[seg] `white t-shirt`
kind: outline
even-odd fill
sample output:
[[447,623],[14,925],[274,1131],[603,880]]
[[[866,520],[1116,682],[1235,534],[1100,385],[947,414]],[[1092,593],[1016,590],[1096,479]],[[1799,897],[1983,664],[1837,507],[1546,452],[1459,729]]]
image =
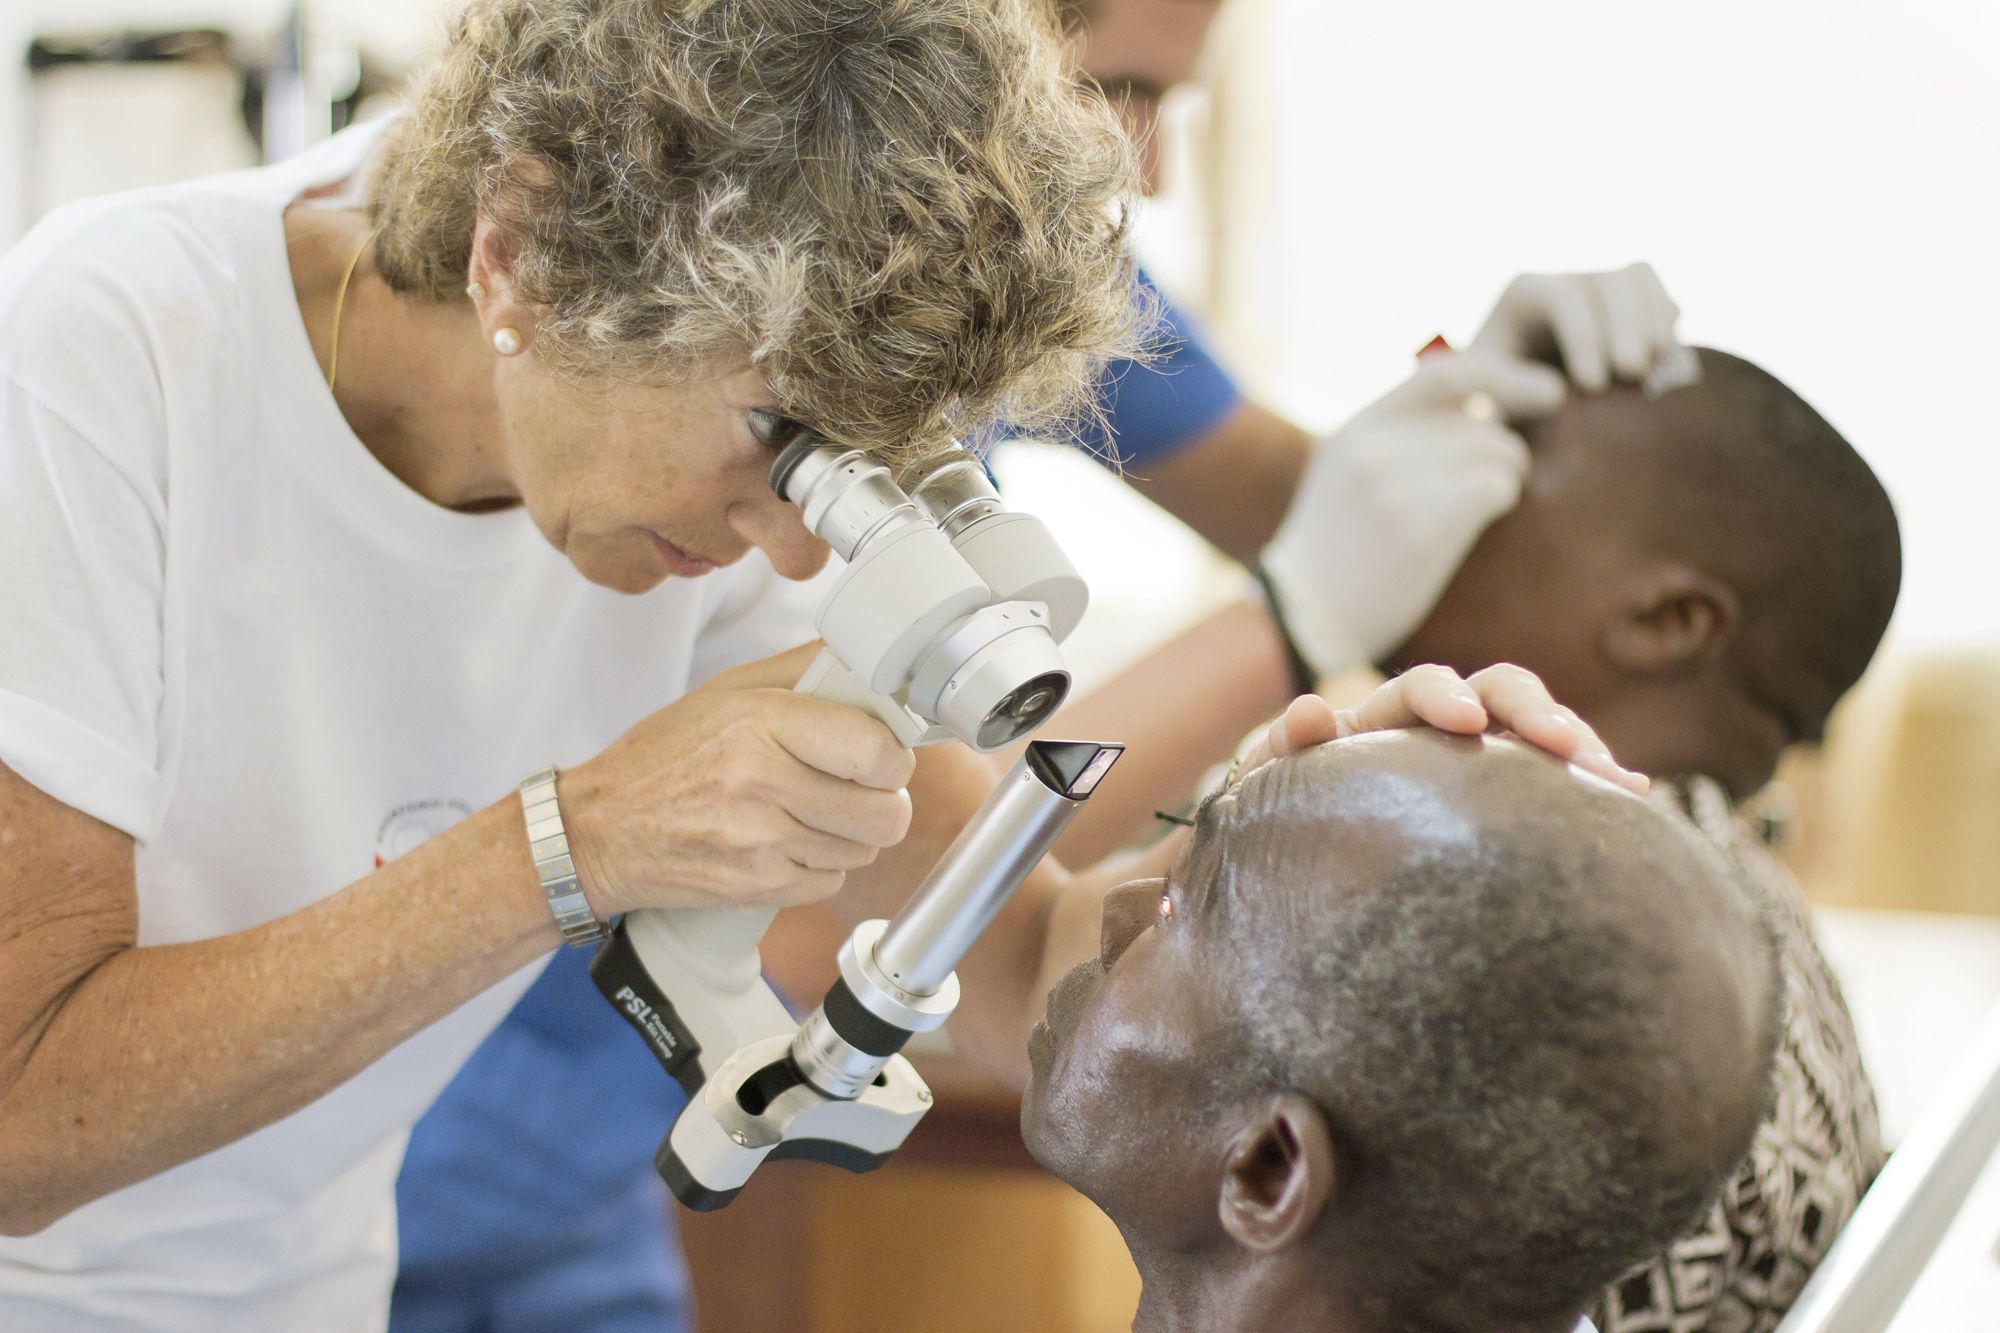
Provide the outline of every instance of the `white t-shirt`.
[[[436,507],[394,479],[347,428],[317,369],[293,291],[280,215],[300,191],[353,176],[375,134],[356,130],[288,164],[72,206],[49,218],[0,262],[0,760],[49,794],[134,836],[141,946],[222,936],[307,906],[492,800],[542,764],[578,764],[708,674],[812,638],[810,592],[777,579],[761,557],[633,599],[588,584],[518,511],[473,516]],[[393,1187],[408,1129],[531,980],[538,964],[481,995],[319,1101],[239,1142],[84,1207],[34,1237],[0,1240],[0,1329],[362,1330],[384,1326],[395,1255]]]

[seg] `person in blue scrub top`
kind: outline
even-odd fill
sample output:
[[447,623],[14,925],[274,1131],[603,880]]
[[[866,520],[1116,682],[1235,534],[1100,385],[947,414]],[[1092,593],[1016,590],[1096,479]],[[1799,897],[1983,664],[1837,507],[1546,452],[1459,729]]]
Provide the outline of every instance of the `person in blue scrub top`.
[[1105,411],[1103,421],[1086,421],[1078,444],[1094,457],[1142,472],[1212,435],[1245,405],[1244,394],[1207,348],[1191,316],[1161,294],[1142,268],[1137,278],[1158,308],[1152,350],[1159,359],[1143,365],[1120,361],[1107,368],[1098,392]]
[[685,1098],[588,978],[592,950],[563,949],[461,1070],[413,1131],[397,1189],[400,1267],[391,1305],[391,1333],[539,1333],[553,1329],[587,1329],[595,1333],[671,1333],[687,1327],[687,1276],[670,1225],[670,1200],[650,1160]]
[[[400,1270],[391,1309],[391,1333],[536,1333],[557,1327],[603,1333],[671,1333],[689,1327],[686,1274],[672,1233],[670,1201],[651,1159],[685,1097],[589,980],[589,951],[562,950],[415,1127],[398,1184]],[[1525,369],[1516,361],[1424,371],[1323,442],[1244,395],[1205,345],[1194,321],[1162,296],[1155,344],[1146,362],[1113,364],[1103,379],[1104,427],[1079,441],[1097,458],[1117,460],[1127,481],[1229,555],[1273,564],[1290,528],[1304,537],[1307,558],[1289,564],[1343,580],[1282,586],[1292,630],[1339,623],[1347,633],[1287,635],[1295,679],[1374,659],[1419,622],[1480,530],[1516,501],[1526,450],[1504,424],[1476,423],[1459,408],[1469,394],[1499,397],[1504,414],[1525,395],[1559,402],[1561,384],[1519,386]],[[1524,278],[1511,286],[1471,347],[1505,357],[1553,349],[1576,387],[1601,389],[1613,374],[1634,379],[1672,349],[1670,305],[1644,265],[1620,274]],[[1216,6],[1199,0],[1094,0],[1076,7],[1080,71],[1115,104],[1138,145],[1145,189],[1156,185],[1159,99],[1192,76]],[[1407,447],[1412,430],[1446,443],[1428,452]],[[1329,533],[1355,551],[1315,547]]]

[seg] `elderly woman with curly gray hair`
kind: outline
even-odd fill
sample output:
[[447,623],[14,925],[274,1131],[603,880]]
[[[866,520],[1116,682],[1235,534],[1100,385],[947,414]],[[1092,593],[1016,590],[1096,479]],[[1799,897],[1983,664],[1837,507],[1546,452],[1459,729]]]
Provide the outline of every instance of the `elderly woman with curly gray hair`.
[[725,672],[812,637],[787,582],[815,574],[828,553],[765,478],[798,423],[895,463],[991,421],[1061,418],[1134,321],[1118,211],[1130,155],[1103,103],[1073,96],[1047,16],[1011,0],[476,0],[403,114],[265,169],[89,202],[47,218],[0,272],[0,902],[0,1324],[10,1328],[362,1329],[383,1323],[394,1257],[392,1186],[406,1130],[562,938],[533,861],[515,783],[549,764],[588,911],[817,900],[905,833],[911,757],[874,718]]
[[[83,203],[55,213],[0,262],[0,1232],[0,1327],[28,1329],[370,1329],[384,1326],[397,1248],[393,1188],[409,1128],[560,944],[631,908],[805,904],[846,888],[876,902],[901,890],[982,793],[983,765],[950,771],[910,842],[912,755],[873,717],[792,691],[811,620],[796,591],[828,553],[766,481],[774,454],[802,430],[906,464],[1000,420],[1027,427],[1085,410],[1099,366],[1131,348],[1137,311],[1120,210],[1132,154],[1102,96],[1078,96],[1042,0],[472,0],[404,112],[272,167]],[[1295,712],[1279,728],[1499,723],[1616,775],[1603,748],[1519,675],[1477,693],[1442,669],[1405,676],[1353,720]],[[989,1047],[1017,1064],[1043,941],[1030,930],[987,1007]],[[567,833],[574,890],[538,869],[524,812]]]

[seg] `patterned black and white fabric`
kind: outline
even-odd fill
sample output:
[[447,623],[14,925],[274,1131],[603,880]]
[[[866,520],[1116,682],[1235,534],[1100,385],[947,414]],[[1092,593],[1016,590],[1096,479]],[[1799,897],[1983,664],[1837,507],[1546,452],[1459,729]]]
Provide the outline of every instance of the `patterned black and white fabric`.
[[1658,798],[1671,801],[1738,861],[1753,887],[1765,895],[1780,938],[1786,989],[1786,1024],[1777,1056],[1774,1105],[1736,1174],[1707,1216],[1660,1257],[1631,1271],[1602,1295],[1589,1312],[1602,1333],[1767,1333],[1776,1328],[1885,1161],[1874,1093],[1861,1062],[1853,1025],[1837,982],[1812,937],[1806,904],[1794,880],[1735,813],[1720,786],[1698,779],[1684,784],[1655,784]]

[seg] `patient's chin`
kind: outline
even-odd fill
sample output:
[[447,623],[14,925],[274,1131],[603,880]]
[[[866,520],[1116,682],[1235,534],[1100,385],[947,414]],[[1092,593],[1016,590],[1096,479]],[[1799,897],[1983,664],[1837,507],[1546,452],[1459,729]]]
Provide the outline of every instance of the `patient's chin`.
[[1038,1164],[1051,1171],[1060,1174],[1056,1164],[1051,1161],[1048,1151],[1049,1147],[1045,1133],[1046,1111],[1044,1106],[1046,1065],[1035,1065],[1031,1063],[1030,1077],[1020,1097],[1019,1130],[1024,1144]]
[[1037,1163],[1060,1178],[1070,1180],[1069,1169],[1073,1165],[1066,1152],[1061,1109],[1051,1103],[1063,1101],[1055,1086],[1053,1070],[1056,1045],[1046,1024],[1038,1023],[1029,1038],[1029,1077],[1021,1093],[1019,1125],[1023,1143]]

